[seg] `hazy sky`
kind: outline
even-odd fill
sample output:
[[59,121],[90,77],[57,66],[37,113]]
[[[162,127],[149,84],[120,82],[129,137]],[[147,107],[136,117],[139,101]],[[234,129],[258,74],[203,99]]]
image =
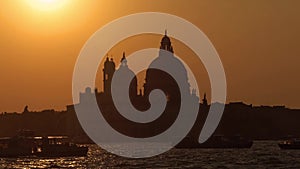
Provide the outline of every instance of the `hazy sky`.
[[[0,76],[1,80],[0,97],[0,112],[22,111],[25,105],[29,105],[30,110],[54,109],[61,110],[67,105],[72,103],[72,95],[71,90],[73,69],[80,50],[89,37],[102,26],[119,17],[138,12],[164,12],[176,15],[186,19],[199,27],[210,39],[215,46],[222,60],[227,78],[228,88],[228,101],[242,101],[256,105],[285,105],[292,107],[300,108],[299,98],[300,94],[300,46],[300,9],[300,0],[250,0],[246,1],[236,0],[204,0],[191,0],[187,1],[179,0],[163,0],[159,1],[139,0],[100,0],[96,1],[70,0],[48,4],[39,0],[0,0]],[[126,43],[121,43],[112,50],[111,54],[116,56],[118,62],[123,50],[130,53],[145,46],[158,47],[161,36],[150,36],[145,42],[138,37],[132,38]],[[183,45],[174,40],[175,53],[179,53],[188,63],[190,54]],[[209,93],[209,84],[204,74],[200,71],[197,78],[200,84],[200,89]],[[195,67],[192,62],[190,67]]]

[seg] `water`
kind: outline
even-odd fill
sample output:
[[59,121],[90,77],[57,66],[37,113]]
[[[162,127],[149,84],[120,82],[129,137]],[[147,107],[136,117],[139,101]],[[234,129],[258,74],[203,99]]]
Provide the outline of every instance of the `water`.
[[95,145],[90,145],[90,150],[87,157],[82,157],[78,158],[73,157],[67,158],[40,158],[0,159],[0,168],[77,168],[155,168],[198,168],[202,169],[221,168],[247,169],[258,168],[256,169],[265,168],[300,168],[300,150],[280,150],[276,141],[262,141],[258,142],[255,142],[251,149],[173,149],[166,153],[155,157],[144,159],[131,159],[119,157],[106,152]]

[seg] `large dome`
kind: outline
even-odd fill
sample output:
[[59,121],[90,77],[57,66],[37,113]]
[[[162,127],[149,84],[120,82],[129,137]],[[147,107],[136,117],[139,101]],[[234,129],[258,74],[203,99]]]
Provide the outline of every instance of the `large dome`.
[[188,81],[188,76],[187,71],[183,63],[171,53],[167,51],[163,50],[160,50],[159,56],[154,60],[152,62],[149,66],[146,75],[146,82],[152,83],[154,83],[149,81],[156,81],[166,83],[168,82],[163,82],[164,78],[165,77],[161,77],[161,73],[152,73],[153,71],[151,73],[151,69],[158,69],[162,70],[167,73],[174,78],[174,77],[178,77],[177,79],[181,86],[186,94],[190,94],[190,85]]
[[[188,81],[188,75],[184,65],[179,59],[174,56],[173,52],[173,48],[169,37],[166,34],[161,41],[161,45],[159,55],[155,60],[153,60],[146,72],[146,77],[144,87],[144,93],[147,97],[152,90],[157,89],[161,89],[165,92],[167,96],[174,97],[172,98],[176,100],[180,99],[180,95],[190,95],[190,85]],[[179,88],[183,89],[178,96]]]

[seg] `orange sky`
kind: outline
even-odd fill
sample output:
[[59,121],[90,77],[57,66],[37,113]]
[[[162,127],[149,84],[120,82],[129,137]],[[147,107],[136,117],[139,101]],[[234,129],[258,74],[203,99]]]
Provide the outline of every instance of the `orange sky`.
[[[50,9],[44,9],[43,3],[33,7],[29,2],[34,0],[0,0],[0,76],[1,80],[0,97],[0,112],[22,111],[25,105],[29,105],[29,110],[55,109],[60,110],[65,109],[65,105],[72,104],[72,96],[71,92],[73,68],[80,50],[88,38],[103,25],[119,17],[138,12],[154,11],[174,14],[186,19],[198,26],[210,39],[218,51],[224,66],[227,78],[228,88],[228,101],[243,101],[257,105],[285,105],[299,108],[300,84],[299,74],[300,70],[300,50],[299,46],[300,38],[300,13],[299,9],[300,1],[294,0],[254,0],[250,1],[230,0],[226,1],[220,0],[212,1],[188,0],[190,1],[176,0],[151,1],[147,0],[106,0],[92,1],[68,0],[61,6],[54,6]],[[146,38],[147,42],[138,37],[129,39],[125,43],[121,43],[112,50],[111,54],[120,57],[123,50],[130,53],[143,47],[159,47],[160,35]],[[200,71],[198,75],[201,93],[210,89],[205,72]],[[189,61],[189,57],[183,54],[189,53],[181,43],[174,41],[175,53],[179,53],[183,59]],[[192,63],[190,67],[196,67]]]

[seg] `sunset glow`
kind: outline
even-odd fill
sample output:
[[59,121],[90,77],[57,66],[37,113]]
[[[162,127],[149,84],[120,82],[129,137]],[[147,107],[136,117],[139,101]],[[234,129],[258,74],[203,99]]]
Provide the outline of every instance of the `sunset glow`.
[[67,0],[27,0],[28,4],[34,8],[35,9],[43,11],[56,10],[62,7],[66,4]]

